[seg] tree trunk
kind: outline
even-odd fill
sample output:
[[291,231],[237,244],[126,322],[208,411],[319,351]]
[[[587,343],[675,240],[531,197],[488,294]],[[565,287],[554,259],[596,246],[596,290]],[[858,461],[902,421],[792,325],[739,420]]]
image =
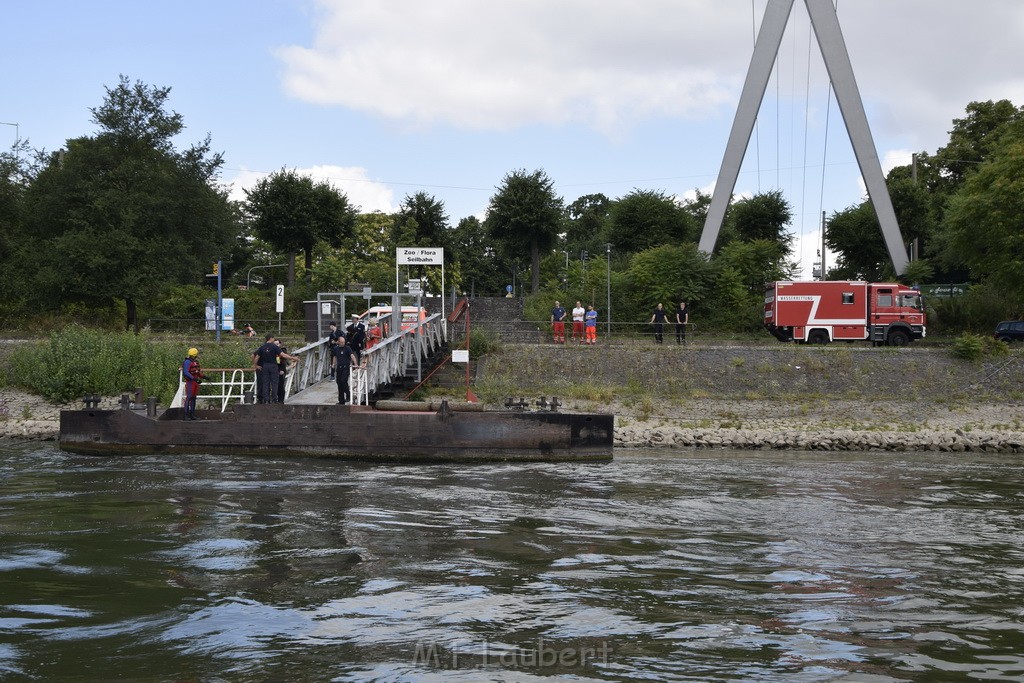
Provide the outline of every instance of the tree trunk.
[[305,259],[304,263],[305,267],[305,275],[304,279],[311,284],[312,280],[312,269],[313,261],[312,248],[305,250]]
[[135,301],[130,298],[125,298],[127,315],[126,316],[126,331],[133,328],[136,335],[140,334],[140,329],[138,319],[137,306]]
[[535,294],[539,292],[540,286],[540,255],[537,241],[535,239],[531,241],[531,255],[532,293]]
[[294,252],[288,254],[287,266],[288,264],[287,273],[287,285],[290,287],[294,286],[295,280],[295,262],[296,256]]

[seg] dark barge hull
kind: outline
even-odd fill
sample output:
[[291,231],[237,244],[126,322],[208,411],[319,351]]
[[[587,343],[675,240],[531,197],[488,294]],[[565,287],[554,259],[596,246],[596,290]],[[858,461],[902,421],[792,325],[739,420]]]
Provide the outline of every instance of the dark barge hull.
[[199,410],[197,421],[182,421],[180,409],[169,409],[157,418],[132,410],[69,409],[61,412],[59,446],[62,450],[89,455],[211,453],[321,457],[388,462],[555,461],[591,461],[612,459],[613,415],[546,412],[387,412],[359,406],[325,405],[237,405],[224,412]]

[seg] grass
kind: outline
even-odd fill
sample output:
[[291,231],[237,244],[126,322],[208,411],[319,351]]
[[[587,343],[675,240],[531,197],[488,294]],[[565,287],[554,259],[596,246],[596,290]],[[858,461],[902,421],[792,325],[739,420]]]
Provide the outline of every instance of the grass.
[[178,370],[188,348],[197,344],[201,352],[200,361],[205,368],[250,367],[252,350],[257,346],[252,339],[242,340],[233,339],[219,346],[203,344],[195,340],[181,339],[177,340],[153,339],[146,335],[97,331],[75,326],[66,326],[53,333],[42,343],[22,345],[12,351],[7,361],[10,372],[5,382],[44,397],[55,403],[67,402],[90,393],[109,396],[132,391],[140,386],[149,395],[157,395],[162,403],[169,403],[178,386]]

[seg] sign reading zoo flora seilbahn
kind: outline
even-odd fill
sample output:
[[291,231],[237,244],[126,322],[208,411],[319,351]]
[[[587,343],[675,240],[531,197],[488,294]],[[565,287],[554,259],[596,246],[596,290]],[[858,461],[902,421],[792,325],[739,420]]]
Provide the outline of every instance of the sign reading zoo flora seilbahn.
[[443,265],[443,248],[400,247],[396,249],[396,260],[398,265]]

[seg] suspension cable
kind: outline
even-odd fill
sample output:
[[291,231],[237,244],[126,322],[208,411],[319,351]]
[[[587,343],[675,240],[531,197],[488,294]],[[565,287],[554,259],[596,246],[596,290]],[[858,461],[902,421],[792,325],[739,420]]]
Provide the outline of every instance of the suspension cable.
[[[808,145],[809,123],[810,79],[810,64],[813,27],[808,22],[806,69],[805,98],[804,126],[801,195],[801,245],[805,245],[806,233],[806,227],[805,223],[806,215],[807,157]],[[801,253],[800,264],[803,268],[803,253]]]
[[[757,178],[758,192],[760,195],[761,189],[761,168],[760,151],[759,128],[759,122],[760,116],[755,117],[755,128],[754,132],[755,138],[755,148],[757,168]],[[751,0],[752,36],[753,45],[756,47],[757,34],[756,19],[755,0]]]
[[[821,186],[819,198],[819,208],[816,216],[822,215],[824,208],[823,204],[825,183],[825,177],[828,143],[831,102],[833,90],[831,79],[829,79],[828,90],[828,96],[826,106],[826,113],[824,137],[822,156]],[[824,265],[825,263],[824,221],[823,220],[821,225],[822,235],[822,239],[821,243],[822,251],[822,279],[825,279]],[[838,14],[838,0],[835,0],[834,7]]]

